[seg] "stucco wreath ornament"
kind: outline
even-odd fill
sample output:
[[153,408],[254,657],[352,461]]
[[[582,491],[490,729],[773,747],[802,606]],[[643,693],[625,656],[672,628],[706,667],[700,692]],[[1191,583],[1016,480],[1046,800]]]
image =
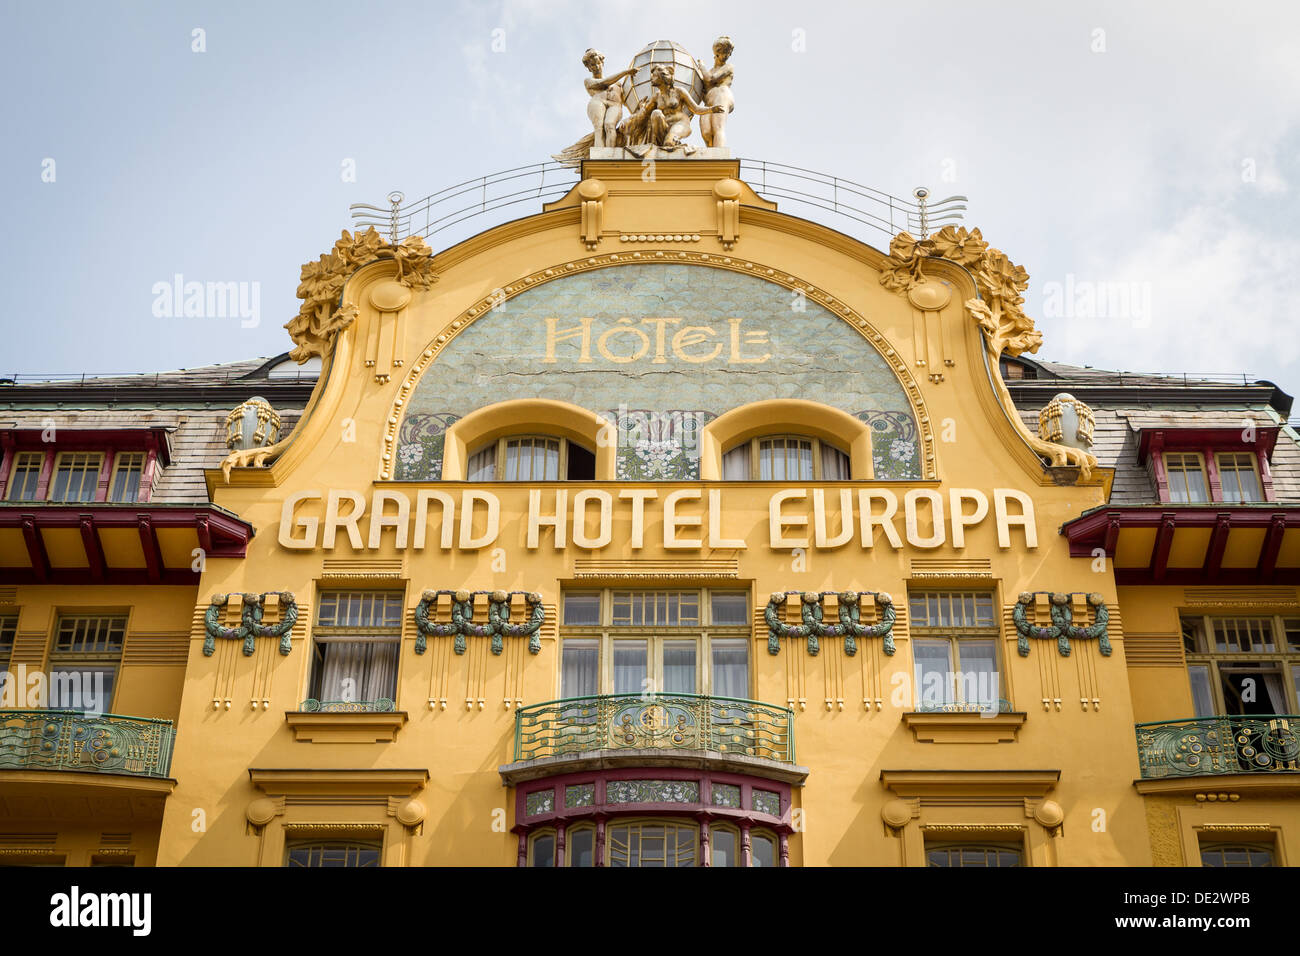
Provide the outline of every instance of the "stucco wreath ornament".
[[[217,639],[243,640],[242,653],[250,657],[255,651],[255,639],[259,637],[279,637],[279,653],[287,656],[291,651],[291,631],[298,618],[298,608],[293,592],[242,593],[241,623],[236,627],[224,627],[219,624],[221,614],[232,594],[214,594],[204,616],[206,636],[203,648],[203,656],[213,656]],[[272,625],[262,624],[266,596],[272,593],[277,594],[282,609],[280,622]]]
[[1036,599],[1036,593],[1024,592],[1019,595],[1012,611],[1013,620],[1018,634],[1017,649],[1020,656],[1029,656],[1029,639],[1056,640],[1059,654],[1064,657],[1071,655],[1071,640],[1099,640],[1099,650],[1103,656],[1110,656],[1113,650],[1108,635],[1109,612],[1102,595],[1095,593],[1087,594],[1085,600],[1093,610],[1094,622],[1090,625],[1075,625],[1073,621],[1071,594],[1049,593],[1049,604],[1052,626],[1046,627],[1030,624],[1027,611]]
[[1037,352],[1043,337],[1022,307],[1030,276],[1024,268],[1011,262],[1005,253],[989,246],[978,230],[948,225],[932,236],[918,239],[902,231],[890,242],[890,255],[879,280],[886,289],[904,295],[928,281],[922,269],[926,259],[946,259],[969,269],[980,295],[963,303],[968,315],[979,326],[997,394],[1011,424],[1030,447],[1054,467],[1077,466],[1081,477],[1086,479],[1097,464],[1096,457],[1087,451],[1045,441],[1027,429],[1001,376],[999,360],[1004,353],[1013,356]]
[[[884,592],[808,592],[786,591],[772,593],[764,611],[764,618],[769,630],[768,652],[779,655],[781,638],[807,638],[807,652],[813,656],[819,654],[821,637],[843,637],[845,654],[849,656],[857,654],[857,638],[883,637],[883,649],[890,657],[896,652],[891,628],[897,618],[891,595]],[[781,609],[789,597],[799,595],[801,602],[801,624],[791,625],[782,620]],[[861,623],[860,600],[865,595],[872,595],[880,618],[876,624],[866,625]],[[837,594],[839,624],[824,623],[824,601],[829,594]]]
[[[464,654],[467,648],[466,636],[492,637],[492,654],[499,655],[504,651],[504,636],[529,637],[529,653],[540,654],[541,647],[539,630],[545,615],[541,594],[536,592],[506,591],[431,590],[424,591],[414,613],[418,634],[414,651],[419,654],[426,652],[428,636],[455,636],[454,653]],[[450,622],[437,622],[431,614],[441,595],[450,595],[452,605]],[[488,620],[484,623],[474,622],[474,597],[479,594],[489,595]],[[523,595],[528,615],[525,620],[516,623],[510,620],[512,597]]]

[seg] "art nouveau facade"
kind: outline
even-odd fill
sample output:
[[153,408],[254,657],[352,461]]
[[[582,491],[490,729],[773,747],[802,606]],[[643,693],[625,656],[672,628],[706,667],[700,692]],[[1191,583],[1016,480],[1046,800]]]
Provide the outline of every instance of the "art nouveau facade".
[[6,387],[0,393],[0,658],[14,674],[100,676],[107,717],[82,714],[67,690],[6,696],[0,716],[0,848],[14,860],[182,865],[1210,865],[1300,861],[1300,592],[1300,470],[1287,397],[1272,386],[1113,375],[1029,361],[1038,337],[1019,305],[1027,277],[972,231],[945,229],[920,243],[901,235],[886,253],[774,207],[742,181],[734,160],[661,161],[649,182],[639,161],[587,161],[568,196],[432,256],[424,243],[345,234],[329,256],[305,267],[293,359],[320,359],[320,378],[299,383],[273,361],[168,378]]

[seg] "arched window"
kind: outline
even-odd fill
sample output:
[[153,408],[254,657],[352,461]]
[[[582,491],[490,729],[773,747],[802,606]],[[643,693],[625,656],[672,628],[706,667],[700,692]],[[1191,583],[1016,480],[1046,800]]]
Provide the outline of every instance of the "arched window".
[[466,481],[508,481],[529,482],[559,480],[595,480],[595,456],[592,451],[566,438],[547,435],[512,435],[490,441],[471,452],[467,461]]
[[744,865],[741,856],[741,843],[739,831],[734,827],[727,825],[712,825],[710,829],[710,844],[711,866],[716,867],[739,867]]
[[784,434],[755,437],[737,444],[724,453],[722,463],[722,479],[729,480],[814,481],[848,480],[850,476],[850,458],[847,452],[829,441],[810,436]]
[[1212,843],[1201,845],[1201,858],[1203,866],[1214,867],[1272,867],[1274,864],[1272,848],[1265,844],[1244,844]]
[[765,832],[756,831],[751,833],[751,865],[755,867],[774,867],[778,866],[777,855],[777,842],[774,836]]
[[577,867],[586,868],[595,866],[595,827],[590,825],[571,828],[566,832],[566,850],[568,858],[567,863],[569,867]]
[[361,841],[347,840],[304,839],[287,841],[286,846],[286,867],[379,867],[382,841],[378,839]]

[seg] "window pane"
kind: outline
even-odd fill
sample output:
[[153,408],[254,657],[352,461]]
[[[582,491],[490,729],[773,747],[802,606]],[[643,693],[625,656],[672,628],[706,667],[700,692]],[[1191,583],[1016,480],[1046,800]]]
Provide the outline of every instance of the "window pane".
[[751,858],[753,866],[775,867],[776,863],[776,852],[774,839],[766,836],[755,834],[751,840]]
[[1198,717],[1212,716],[1216,713],[1211,685],[1210,669],[1208,665],[1189,665],[1188,669],[1193,699],[1195,714]]
[[1274,865],[1272,849],[1264,845],[1248,845],[1211,845],[1203,847],[1201,851],[1202,865],[1213,867],[1270,867]]
[[748,594],[744,592],[712,592],[711,597],[711,623],[718,626],[747,626],[749,622],[749,613]]
[[850,461],[848,455],[831,445],[825,443],[821,444],[821,471],[823,480],[848,480],[850,476]]
[[8,499],[18,501],[35,501],[40,472],[44,461],[44,454],[40,452],[24,452],[16,455],[11,472],[8,491]]
[[749,480],[751,476],[751,467],[750,442],[745,442],[724,454],[722,461],[722,480]]
[[54,650],[60,653],[95,654],[107,654],[120,653],[123,644],[126,620],[125,616],[97,617],[64,616],[59,619]]
[[951,650],[949,640],[920,640],[913,640],[914,674],[918,709],[934,708],[954,702],[952,680]]
[[977,704],[982,709],[992,708],[996,711],[1001,693],[997,663],[995,642],[991,640],[980,640],[962,639],[958,641],[959,671],[957,678],[961,700],[967,704]]
[[600,592],[572,593],[565,592],[564,597],[564,624],[572,626],[594,626],[600,623]]
[[490,481],[494,480],[497,448],[497,442],[493,442],[471,455],[468,461],[466,471],[466,480],[474,482]]
[[97,453],[60,454],[56,467],[50,500],[57,501],[94,501],[102,456]]
[[1010,847],[970,845],[966,846],[927,847],[927,864],[932,867],[1020,867],[1020,850]]
[[142,453],[124,453],[118,455],[111,487],[110,500],[116,502],[128,502],[137,500],[146,456]]
[[286,846],[286,865],[290,867],[379,867],[380,842],[322,841],[290,841]]
[[533,838],[531,864],[534,867],[554,867],[555,839],[550,833]]
[[710,835],[712,863],[713,867],[735,867],[741,865],[738,858],[736,834],[732,831],[723,829],[712,829]]
[[642,640],[616,640],[614,644],[614,694],[641,694],[646,689],[647,671],[647,642]]
[[559,440],[548,438],[519,438],[506,441],[506,458],[505,481],[526,481],[557,480],[559,470]]
[[587,868],[594,866],[594,830],[588,829],[581,829],[567,834],[570,856],[570,866]]
[[599,642],[594,639],[565,639],[563,646],[561,697],[566,698],[593,696],[599,694]]
[[738,639],[711,639],[712,682],[711,691],[713,696],[749,699],[748,640]]
[[51,666],[48,693],[48,706],[53,709],[63,709],[95,714],[109,712],[115,680],[116,667],[110,666],[91,667],[77,666]]
[[693,694],[696,690],[696,641],[671,640],[663,642],[663,689],[666,694]]
[[396,678],[399,655],[399,641],[395,638],[387,641],[330,641],[318,643],[317,699],[325,701],[372,704],[379,701],[392,702],[396,693]]

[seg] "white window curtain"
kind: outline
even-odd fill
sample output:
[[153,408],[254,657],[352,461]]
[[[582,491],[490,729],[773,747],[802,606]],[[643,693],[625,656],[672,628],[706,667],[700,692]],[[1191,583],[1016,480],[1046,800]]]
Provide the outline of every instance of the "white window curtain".
[[1281,674],[1274,672],[1264,672],[1263,677],[1264,687],[1269,700],[1272,713],[1277,714],[1287,713],[1287,708],[1284,687]]
[[696,690],[696,643],[692,640],[685,641],[663,641],[663,692],[670,694],[693,694]]
[[750,444],[746,442],[732,449],[723,455],[722,464],[722,480],[742,481],[751,479],[751,467]]
[[616,640],[614,644],[614,694],[639,694],[644,692],[647,675],[647,646],[645,641],[635,640]]
[[749,687],[748,642],[743,639],[715,639],[711,642],[712,659],[711,692],[713,696],[743,699],[750,699]]
[[495,477],[495,465],[497,446],[493,441],[487,446],[472,454],[468,460],[466,472],[466,480],[475,482],[482,481],[492,481]]
[[370,701],[395,698],[399,644],[397,640],[386,641],[327,641],[322,644],[323,659],[320,687],[320,699],[331,701]]
[[821,443],[821,471],[823,480],[846,480],[850,479],[849,457],[838,449],[825,443]]
[[563,698],[593,696],[599,693],[598,661],[599,657],[598,641],[589,639],[566,640],[563,645],[561,694]]

